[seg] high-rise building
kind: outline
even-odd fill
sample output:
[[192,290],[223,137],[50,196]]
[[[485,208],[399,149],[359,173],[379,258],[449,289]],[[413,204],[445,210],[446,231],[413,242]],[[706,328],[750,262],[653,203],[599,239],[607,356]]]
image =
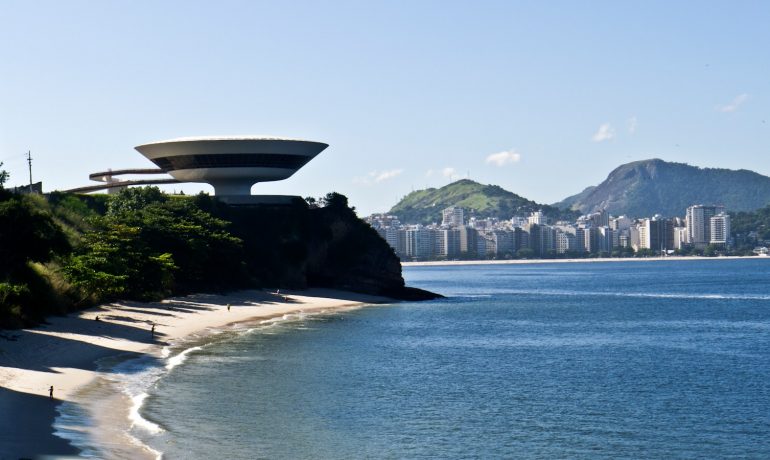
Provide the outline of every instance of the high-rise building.
[[585,232],[586,234],[586,227],[577,227],[575,230],[575,251],[580,252],[588,252],[585,242],[586,240]]
[[674,235],[673,224],[671,220],[662,218],[659,214],[650,219],[643,219],[639,226],[639,248],[651,249],[655,252],[669,250],[675,248],[674,241]]
[[560,229],[556,229],[555,234],[555,251],[559,254],[563,254],[575,250],[575,234]]
[[479,233],[477,240],[477,252],[478,256],[483,257],[497,256],[497,250],[496,239],[491,236],[491,234],[485,233]]
[[477,254],[477,245],[478,231],[468,226],[462,226],[457,230],[459,230],[460,240],[460,253],[465,254],[469,256],[473,256]]
[[591,222],[591,226],[596,227],[609,226],[610,222],[609,217],[609,213],[605,210],[600,210],[589,215],[587,220]]
[[454,206],[446,208],[442,212],[442,226],[459,227],[464,225],[464,213],[463,208]]
[[496,230],[489,233],[495,241],[496,245],[496,255],[500,256],[514,253],[514,243],[513,232],[505,230]]
[[710,218],[710,237],[709,244],[717,245],[725,247],[729,245],[730,241],[731,227],[730,216],[723,212],[722,212]]
[[613,231],[610,227],[606,226],[598,227],[598,236],[597,234],[599,252],[611,253],[613,246]]
[[534,211],[536,212],[532,212],[528,218],[528,224],[544,225],[547,223],[547,219],[543,213],[542,211]]
[[628,230],[629,231],[628,236],[628,244],[634,251],[638,251],[641,247],[641,234],[640,230],[641,224],[636,224],[631,226]]
[[699,249],[702,249],[711,242],[711,233],[710,218],[716,215],[725,212],[724,206],[693,205],[687,208],[687,212],[686,219],[689,242]]
[[688,244],[687,233],[687,227],[682,226],[680,227],[674,227],[673,232],[673,249],[677,249],[681,250]]
[[433,257],[435,244],[434,243],[433,231],[423,227],[417,227],[406,230],[406,256],[421,259]]
[[436,230],[434,234],[436,239],[436,255],[451,258],[456,257],[460,255],[460,230],[456,229],[444,229],[440,230]]

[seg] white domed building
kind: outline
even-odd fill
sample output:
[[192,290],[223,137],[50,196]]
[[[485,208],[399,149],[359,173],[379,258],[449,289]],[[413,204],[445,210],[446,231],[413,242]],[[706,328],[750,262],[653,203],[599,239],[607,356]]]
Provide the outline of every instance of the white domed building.
[[208,183],[214,187],[216,195],[222,197],[239,197],[250,196],[251,186],[259,182],[283,180],[291,176],[328,146],[324,143],[295,139],[259,136],[213,136],[180,138],[145,144],[135,147],[139,152],[179,182],[197,182]]

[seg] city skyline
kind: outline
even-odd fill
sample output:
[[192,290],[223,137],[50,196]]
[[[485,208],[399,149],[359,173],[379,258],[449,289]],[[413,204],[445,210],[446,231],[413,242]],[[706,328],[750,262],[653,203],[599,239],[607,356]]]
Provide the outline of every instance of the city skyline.
[[[444,260],[470,260],[523,258],[584,257],[620,257],[662,255],[709,255],[732,250],[734,241],[731,224],[731,217],[724,206],[695,204],[687,208],[685,217],[664,217],[658,214],[648,217],[615,216],[604,210],[582,215],[576,219],[552,221],[542,211],[518,212],[511,216],[501,215],[484,218],[465,216],[465,207],[451,206],[441,211],[441,223],[436,222],[426,225],[400,220],[399,215],[382,213],[373,214],[364,218],[404,261]],[[767,251],[758,233],[741,235],[741,253],[748,253],[747,245],[753,246],[752,253],[758,255]]]
[[[589,5],[486,2],[473,7],[462,3],[336,4],[246,2],[137,4],[70,2],[1,2],[0,9],[3,84],[0,89],[0,160],[11,174],[10,186],[27,183],[26,151],[32,150],[34,181],[42,180],[45,191],[89,185],[88,174],[100,170],[152,166],[132,148],[155,140],[185,136],[260,134],[313,139],[330,144],[328,151],[286,182],[256,185],[251,193],[320,196],[331,191],[343,192],[362,215],[386,211],[413,188],[437,187],[463,177],[499,186],[540,203],[553,203],[602,181],[611,170],[623,163],[655,157],[702,167],[745,168],[770,176],[768,95],[770,59],[762,47],[770,38],[766,25],[770,10],[767,3],[676,5],[660,2],[640,6],[598,2]],[[189,184],[164,186],[164,190],[213,191],[209,186]]]

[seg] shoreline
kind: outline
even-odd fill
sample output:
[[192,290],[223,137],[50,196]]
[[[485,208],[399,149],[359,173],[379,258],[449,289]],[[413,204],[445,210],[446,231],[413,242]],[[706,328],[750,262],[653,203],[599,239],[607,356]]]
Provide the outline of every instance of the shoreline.
[[498,265],[521,264],[542,264],[565,263],[586,263],[609,262],[639,262],[662,261],[724,260],[735,260],[754,259],[761,260],[765,259],[770,260],[770,257],[750,256],[724,256],[716,257],[694,256],[667,256],[669,257],[621,258],[549,259],[517,259],[495,260],[458,260],[436,261],[427,261],[401,262],[402,267],[423,266],[452,266],[475,265]]
[[[258,290],[237,291],[226,295],[200,294],[148,303],[120,302],[102,305],[65,316],[48,318],[48,323],[30,329],[2,331],[0,337],[0,413],[12,415],[0,418],[0,459],[8,458],[35,457],[40,455],[75,456],[80,452],[66,440],[54,434],[54,422],[63,404],[79,407],[78,392],[105,375],[98,361],[113,357],[121,362],[136,358],[161,359],[164,350],[191,339],[205,337],[217,331],[237,324],[269,320],[297,313],[316,313],[363,307],[368,304],[391,303],[392,299],[337,290],[315,288],[302,291],[286,291],[279,294]],[[131,408],[127,398],[115,398],[114,408],[127,415]],[[54,388],[54,400],[49,399],[48,390],[52,384]],[[98,434],[100,421],[96,420],[97,425],[94,432]],[[155,335],[151,330],[155,324]]]

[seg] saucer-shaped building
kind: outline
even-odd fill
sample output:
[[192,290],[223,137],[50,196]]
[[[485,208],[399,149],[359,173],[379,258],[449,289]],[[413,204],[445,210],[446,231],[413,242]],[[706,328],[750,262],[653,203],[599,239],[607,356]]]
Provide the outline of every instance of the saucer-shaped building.
[[143,155],[180,182],[198,182],[207,183],[213,186],[217,196],[237,196],[250,195],[251,186],[259,182],[283,180],[289,177],[326,148],[328,144],[304,140],[258,136],[215,136],[182,138],[150,143],[134,147]]

